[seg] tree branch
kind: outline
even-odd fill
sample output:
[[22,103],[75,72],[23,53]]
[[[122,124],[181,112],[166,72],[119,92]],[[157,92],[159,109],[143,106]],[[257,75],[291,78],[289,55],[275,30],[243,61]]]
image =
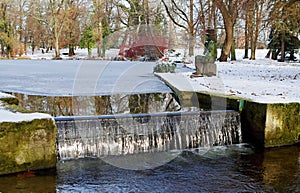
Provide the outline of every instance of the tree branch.
[[164,0],[162,0],[162,2],[170,19],[171,19],[173,23],[179,27],[180,27],[186,30],[187,32],[188,30],[189,29],[185,26],[177,22],[170,12],[169,8],[166,4]]

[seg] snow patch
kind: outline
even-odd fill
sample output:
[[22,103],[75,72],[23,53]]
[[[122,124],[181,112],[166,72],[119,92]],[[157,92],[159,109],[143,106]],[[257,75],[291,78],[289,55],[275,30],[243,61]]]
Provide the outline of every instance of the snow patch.
[[[5,109],[0,100],[0,123],[5,122],[16,122],[31,121],[35,119],[53,119],[51,115],[40,113],[26,113],[12,112]],[[14,96],[12,95],[0,92],[0,98],[14,98]]]
[[16,113],[12,112],[2,109],[0,109],[0,123],[5,122],[15,122],[32,121],[35,119],[53,119],[50,115],[41,113]]
[[8,94],[0,92],[0,99],[3,98],[15,98],[15,96]]

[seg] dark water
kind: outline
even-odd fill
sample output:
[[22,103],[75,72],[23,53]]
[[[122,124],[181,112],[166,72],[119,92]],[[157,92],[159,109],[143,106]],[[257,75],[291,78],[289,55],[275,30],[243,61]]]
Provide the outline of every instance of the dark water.
[[0,191],[3,192],[283,192],[300,192],[300,147],[295,146],[289,147],[270,149],[263,152],[255,152],[249,147],[242,145],[224,147],[215,147],[211,149],[204,155],[197,153],[197,150],[188,150],[181,152],[177,158],[162,166],[149,170],[142,170],[138,171],[121,169],[108,164],[100,159],[82,159],[58,162],[56,174],[50,172],[38,174],[34,177],[27,177],[5,176],[0,177]]

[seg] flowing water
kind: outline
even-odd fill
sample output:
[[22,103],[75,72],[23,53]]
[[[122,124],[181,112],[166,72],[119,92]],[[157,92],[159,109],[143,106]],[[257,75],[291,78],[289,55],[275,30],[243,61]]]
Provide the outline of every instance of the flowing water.
[[42,171],[4,176],[0,176],[0,192],[161,192],[300,192],[300,150],[298,146],[269,149],[262,152],[257,152],[249,145],[240,143],[241,138],[239,116],[237,112],[220,112],[216,111],[208,112],[199,111],[185,112],[177,112],[182,109],[170,94],[146,94],[142,95],[124,95],[89,97],[52,97],[16,95],[24,100],[19,104],[29,110],[52,113],[50,114],[57,116],[57,124],[59,128],[58,141],[57,145],[59,158],[56,170]]
[[128,170],[116,167],[100,159],[94,158],[77,159],[57,162],[57,172],[36,173],[35,177],[25,177],[13,175],[0,177],[0,191],[4,193],[7,192],[38,192],[73,192],[77,193],[82,192],[280,192],[284,193],[289,192],[300,192],[300,147],[288,147],[271,149],[263,152],[255,152],[247,146],[240,144],[241,145],[225,146],[212,148],[205,154],[199,154],[197,149],[186,150],[181,152],[176,158],[166,164],[153,169],[145,170]]
[[191,148],[206,147],[236,144],[241,143],[241,134],[240,117],[238,112],[230,111],[206,111],[204,112],[181,112],[167,113],[124,115],[89,117],[62,117],[56,118],[56,123],[59,131],[58,138],[58,153],[61,160],[77,158],[111,156],[133,154],[151,152],[163,152],[175,150],[183,150]]

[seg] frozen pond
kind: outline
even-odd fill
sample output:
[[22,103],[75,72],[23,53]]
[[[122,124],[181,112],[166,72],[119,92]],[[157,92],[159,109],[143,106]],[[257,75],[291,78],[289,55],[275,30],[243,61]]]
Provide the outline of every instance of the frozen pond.
[[83,60],[62,60],[58,61],[52,60],[0,60],[0,91],[22,93],[49,96],[87,96],[121,94],[160,93],[167,93],[172,91],[162,82],[152,74],[154,65],[155,67],[155,62],[140,62],[118,61]]

